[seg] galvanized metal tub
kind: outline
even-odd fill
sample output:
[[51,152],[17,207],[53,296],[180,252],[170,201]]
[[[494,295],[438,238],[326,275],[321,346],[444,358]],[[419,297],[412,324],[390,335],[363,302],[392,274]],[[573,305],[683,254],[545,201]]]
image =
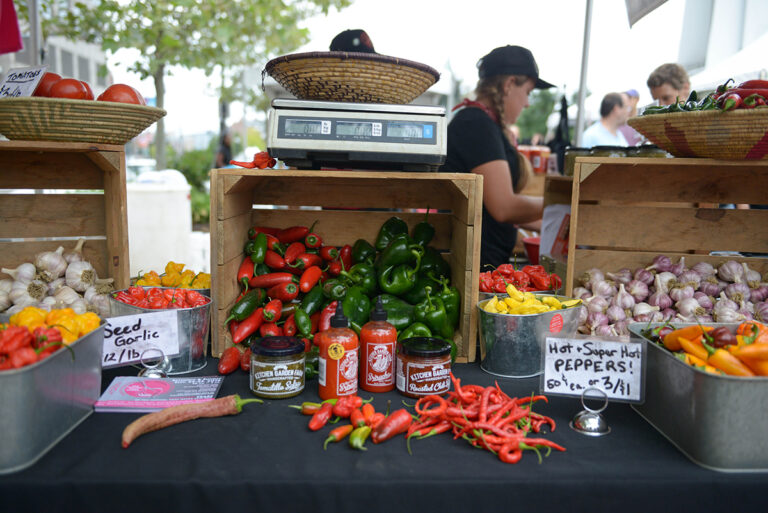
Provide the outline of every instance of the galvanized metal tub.
[[[178,317],[179,354],[175,356],[169,356],[169,367],[166,372],[170,375],[186,374],[204,368],[207,362],[206,353],[210,327],[210,311],[212,300],[206,304],[198,307],[177,309]],[[138,314],[158,311],[126,304],[111,297],[121,291],[116,291],[110,294],[110,308],[112,317]],[[172,287],[147,287],[143,289],[159,288],[163,289]]]
[[72,350],[63,349],[36,363],[22,368],[0,372],[0,402],[3,406],[3,412],[0,416],[0,432],[5,440],[0,446],[0,475],[15,472],[31,466],[83,421],[93,412],[93,406],[101,392],[101,364],[104,335],[104,322],[100,327],[69,345]]
[[[489,299],[477,302],[480,342],[485,347],[485,356],[481,362],[481,368],[491,374],[507,377],[521,378],[539,375],[543,370],[542,353],[546,337],[566,337],[575,334],[578,324],[580,306],[529,315],[514,315],[486,312],[483,308]],[[572,299],[567,297],[554,295],[559,301]],[[537,296],[544,296],[548,294],[537,294]]]
[[[645,340],[647,348],[645,403],[631,406],[636,411],[693,462],[705,468],[726,472],[768,472],[768,440],[763,431],[768,410],[768,377],[749,378],[715,375],[697,369],[679,360],[669,351],[644,337],[640,332],[649,325],[636,322],[629,327],[632,340]],[[726,324],[706,323],[712,326],[726,326],[734,332],[739,324]],[[682,327],[688,324],[675,322],[674,327]],[[651,329],[660,324],[650,324]]]

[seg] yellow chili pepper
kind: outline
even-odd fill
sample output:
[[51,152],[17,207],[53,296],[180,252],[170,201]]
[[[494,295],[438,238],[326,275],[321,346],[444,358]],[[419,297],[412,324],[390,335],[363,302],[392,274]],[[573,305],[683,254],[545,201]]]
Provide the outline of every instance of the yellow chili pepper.
[[541,302],[549,306],[553,309],[561,309],[562,305],[560,301],[554,297],[552,296],[544,296],[541,298]]
[[98,315],[93,312],[86,312],[86,313],[75,316],[75,321],[77,325],[78,329],[78,338],[81,337],[99,327],[101,320]]
[[166,275],[174,273],[182,274],[181,273],[184,268],[185,264],[181,263],[176,263],[170,260],[165,267],[165,273]]
[[524,300],[523,293],[519,291],[516,287],[510,283],[508,283],[506,287],[507,295],[508,293],[509,297],[518,301],[522,301]]
[[44,325],[46,320],[47,311],[37,307],[29,306],[10,317],[10,324],[18,326],[28,327],[31,332],[37,327]]
[[517,307],[518,306],[522,304],[521,302],[509,297],[503,299],[503,301],[511,308]]
[[483,308],[484,310],[489,312],[496,313],[497,309],[496,310],[496,305],[498,302],[498,298],[495,294],[485,305]]
[[573,300],[569,300],[561,302],[562,309],[563,308],[568,308],[581,304],[582,301],[579,299],[571,299]]
[[210,289],[211,285],[211,278],[209,273],[201,272],[195,278],[192,283],[192,288],[201,289]]
[[161,281],[162,286],[169,287],[177,287],[181,282],[181,275],[177,272],[173,272],[162,276]]

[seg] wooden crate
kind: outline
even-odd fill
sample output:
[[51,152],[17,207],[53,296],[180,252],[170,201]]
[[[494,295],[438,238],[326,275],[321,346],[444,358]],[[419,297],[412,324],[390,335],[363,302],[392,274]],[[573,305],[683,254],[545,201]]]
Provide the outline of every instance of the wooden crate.
[[32,261],[37,253],[63,246],[68,250],[74,247],[79,237],[87,238],[83,252],[84,258],[94,266],[100,278],[114,277],[116,289],[129,286],[130,275],[127,221],[124,146],[83,143],[9,141],[0,143],[0,190],[0,230],[0,266],[13,269],[22,263]]
[[478,298],[479,261],[482,202],[482,176],[473,174],[337,171],[260,170],[214,169],[211,176],[211,248],[212,290],[215,306],[212,312],[212,353],[215,357],[232,344],[230,335],[223,323],[239,292],[235,277],[241,261],[249,227],[257,224],[282,228],[294,225],[310,225],[317,220],[316,230],[323,238],[325,244],[339,246],[352,243],[360,237],[373,243],[383,222],[394,214],[401,217],[412,227],[424,218],[424,214],[408,210],[431,207],[429,219],[437,229],[432,245],[444,252],[452,268],[451,282],[462,292],[462,312],[459,330],[455,336],[459,362],[474,361],[476,352],[476,305]]
[[[612,272],[624,267],[633,268],[649,265],[657,254],[666,254],[675,262],[683,256],[688,267],[703,260],[716,265],[732,257],[708,255],[713,251],[768,253],[768,210],[753,209],[747,210],[708,208],[703,204],[724,204],[729,203],[768,204],[768,161],[723,161],[710,159],[612,158],[578,157],[576,161],[572,195],[566,294],[570,294],[578,277],[586,270],[595,267]],[[746,262],[760,272],[768,272],[768,259],[739,257],[734,260]]]

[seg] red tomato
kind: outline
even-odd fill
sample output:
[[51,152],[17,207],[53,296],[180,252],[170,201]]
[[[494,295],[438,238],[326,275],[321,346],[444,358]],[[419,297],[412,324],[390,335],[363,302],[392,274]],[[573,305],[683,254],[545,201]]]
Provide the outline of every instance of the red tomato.
[[87,99],[87,90],[81,81],[70,78],[65,79],[61,79],[52,86],[49,95],[53,97],[75,99]]
[[125,103],[131,103],[141,105],[147,105],[142,95],[134,88],[125,84],[113,84],[106,89],[97,99],[99,101],[107,101]]
[[62,79],[62,77],[56,73],[46,72],[38,84],[32,96],[50,96],[50,92],[51,88],[54,84]]
[[81,81],[86,90],[87,94],[85,99],[88,100],[94,100],[94,95],[88,83],[84,81]]

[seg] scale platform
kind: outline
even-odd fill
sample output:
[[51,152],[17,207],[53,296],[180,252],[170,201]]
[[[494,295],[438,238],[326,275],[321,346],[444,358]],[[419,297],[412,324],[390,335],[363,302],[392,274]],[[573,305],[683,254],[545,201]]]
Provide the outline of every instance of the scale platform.
[[435,171],[444,163],[446,155],[446,130],[445,108],[437,106],[351,103],[286,99],[274,99],[268,115],[267,150],[272,157],[283,161],[286,165],[300,169],[319,169],[323,168],[404,171]]

